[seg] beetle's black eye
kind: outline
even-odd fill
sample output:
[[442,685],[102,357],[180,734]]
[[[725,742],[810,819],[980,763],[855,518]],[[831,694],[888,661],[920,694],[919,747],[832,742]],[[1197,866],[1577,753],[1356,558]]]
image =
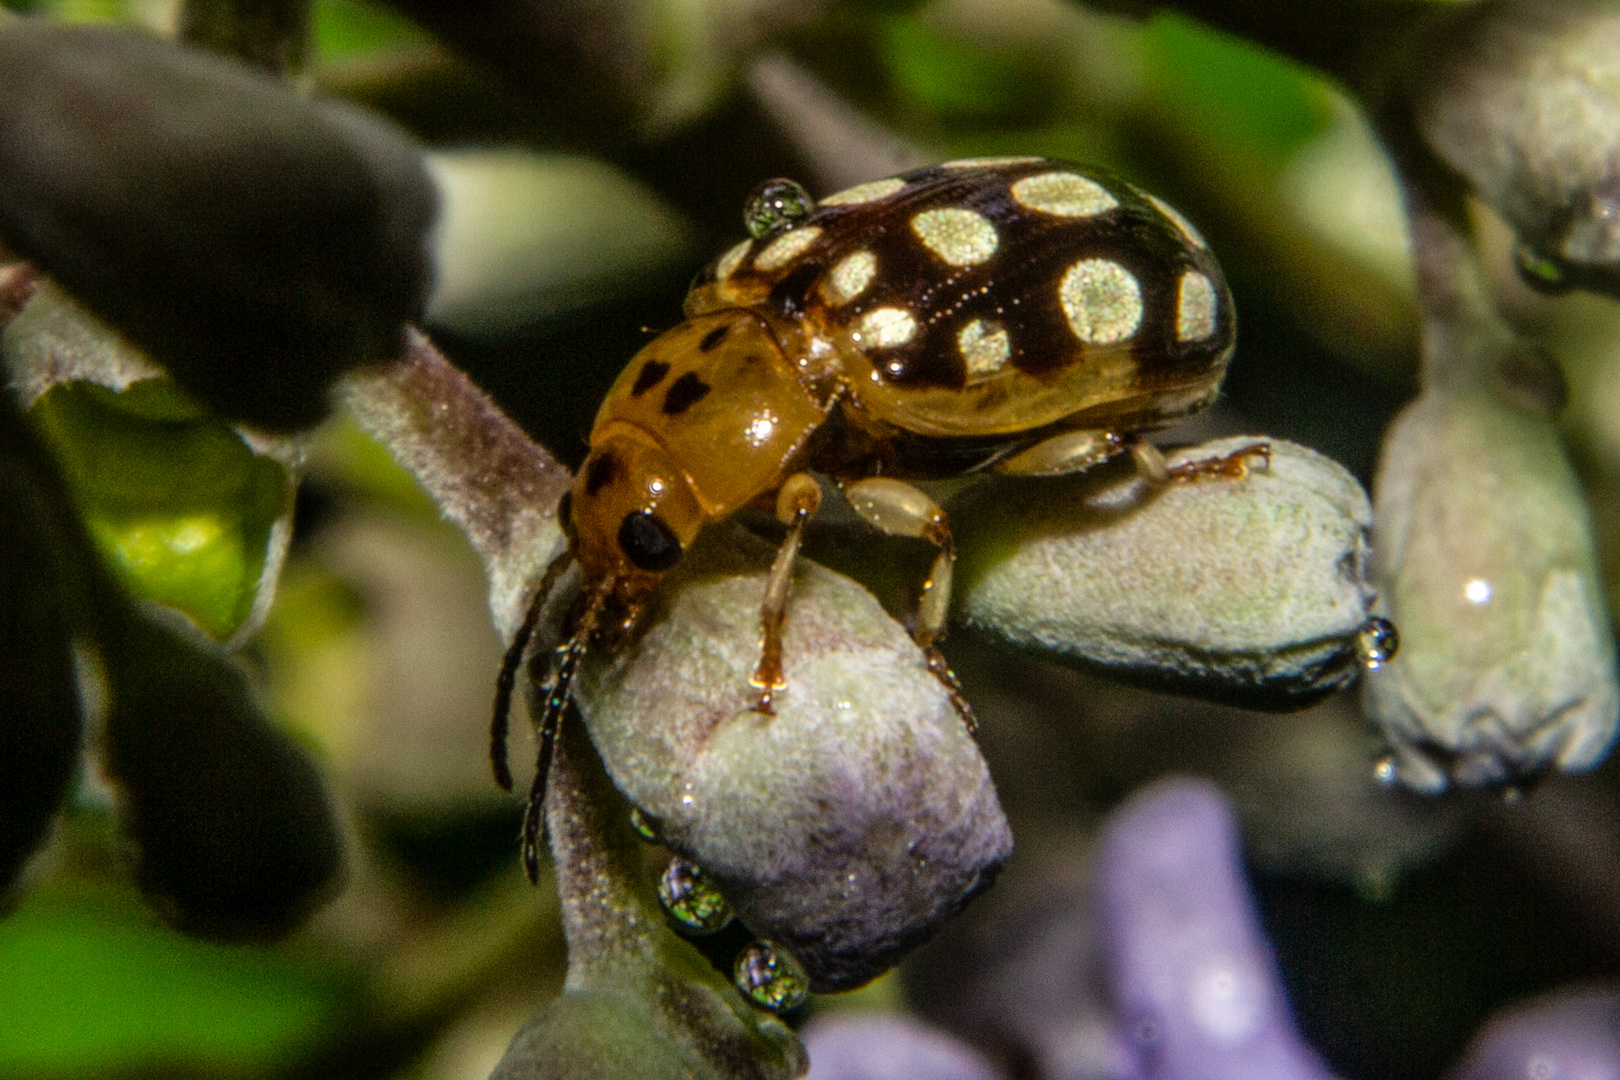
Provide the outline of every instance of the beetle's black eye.
[[649,511],[635,511],[626,515],[618,532],[618,543],[627,558],[640,569],[650,572],[663,572],[673,567],[682,555],[681,545],[669,527]]

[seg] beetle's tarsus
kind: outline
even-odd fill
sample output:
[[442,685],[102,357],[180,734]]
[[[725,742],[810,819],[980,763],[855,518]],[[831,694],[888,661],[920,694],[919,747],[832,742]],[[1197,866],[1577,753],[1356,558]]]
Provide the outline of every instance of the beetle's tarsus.
[[[1220,457],[1184,462],[1168,469],[1168,481],[1173,482],[1194,482],[1210,479],[1239,480],[1247,476],[1252,468],[1269,469],[1273,450],[1269,441],[1257,441]],[[1258,465],[1251,465],[1251,459],[1258,459]]]

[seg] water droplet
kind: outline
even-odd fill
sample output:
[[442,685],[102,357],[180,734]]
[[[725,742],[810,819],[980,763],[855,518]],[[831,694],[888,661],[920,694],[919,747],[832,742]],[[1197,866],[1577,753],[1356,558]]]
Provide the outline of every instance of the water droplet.
[[764,240],[776,236],[808,218],[815,209],[814,201],[803,187],[791,179],[777,178],[763,182],[754,188],[745,203],[744,222],[749,234],[757,240]]
[[637,807],[632,807],[629,814],[631,826],[641,838],[650,842],[657,842],[659,838],[659,831],[656,819],[642,811]]
[[666,912],[687,930],[695,934],[711,934],[723,928],[731,921],[732,915],[729,905],[711,878],[698,866],[676,856],[658,881],[659,898]]
[[1373,775],[1376,782],[1387,787],[1395,785],[1399,778],[1398,768],[1393,758],[1386,756],[1376,763],[1373,770]]
[[1377,670],[1394,657],[1399,647],[1399,634],[1394,624],[1382,616],[1371,616],[1360,628],[1357,635],[1356,648],[1361,661],[1367,670]]
[[741,951],[734,965],[733,977],[736,987],[755,1004],[773,1013],[794,1009],[807,999],[809,991],[808,977],[798,962],[786,949],[764,941],[756,941]]

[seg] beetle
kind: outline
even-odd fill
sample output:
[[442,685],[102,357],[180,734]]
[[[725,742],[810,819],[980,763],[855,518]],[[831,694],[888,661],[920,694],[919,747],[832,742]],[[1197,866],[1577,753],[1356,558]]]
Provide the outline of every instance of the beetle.
[[524,827],[525,863],[535,877],[551,749],[575,673],[593,640],[631,626],[702,528],[751,505],[771,508],[787,529],[761,600],[761,658],[752,680],[762,714],[784,688],[780,637],[794,562],[822,489],[811,472],[830,476],[859,515],[884,532],[925,538],[937,552],[921,591],[913,637],[971,729],[971,714],[938,648],[948,607],[954,546],[944,510],[910,482],[982,471],[1027,475],[1077,472],[1128,451],[1149,482],[1234,471],[1263,444],[1226,460],[1170,469],[1141,435],[1204,408],[1216,397],[1233,346],[1235,323],[1231,295],[1203,236],[1170,205],[1106,173],[1045,157],[962,159],[851,187],[813,203],[791,180],[762,184],[745,215],[751,234],[701,271],[685,300],[686,320],[642,348],[612,385],[595,419],[587,456],[558,513],[568,547],[548,568],[502,665],[490,743],[497,779],[511,789],[505,751],[506,717],[515,678],[547,595],[572,561],[585,582],[543,699],[538,766]]

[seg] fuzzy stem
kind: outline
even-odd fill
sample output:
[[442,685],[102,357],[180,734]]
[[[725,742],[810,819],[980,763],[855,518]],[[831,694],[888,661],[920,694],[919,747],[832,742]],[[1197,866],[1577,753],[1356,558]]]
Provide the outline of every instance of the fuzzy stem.
[[1469,223],[1465,183],[1432,155],[1410,123],[1410,113],[1403,103],[1392,102],[1385,111],[1380,131],[1394,159],[1405,202],[1413,251],[1422,328],[1422,381],[1427,390],[1459,390],[1483,386],[1524,406],[1552,415],[1561,409],[1567,395],[1560,369],[1551,355],[1522,338],[1503,318],[1493,298]]
[[628,808],[611,783],[580,722],[564,723],[559,731],[547,794],[546,812],[569,959],[568,989],[583,990],[600,981],[611,982],[629,969],[643,971],[654,965],[664,920],[648,885],[639,844],[628,824]]
[[542,573],[561,537],[555,522],[555,507],[573,481],[567,470],[533,442],[423,336],[413,331],[404,361],[353,375],[342,384],[340,394],[362,427],[383,444],[437,502],[445,516],[461,528],[486,565],[491,582],[491,603],[499,630],[508,638],[521,618],[526,587]]

